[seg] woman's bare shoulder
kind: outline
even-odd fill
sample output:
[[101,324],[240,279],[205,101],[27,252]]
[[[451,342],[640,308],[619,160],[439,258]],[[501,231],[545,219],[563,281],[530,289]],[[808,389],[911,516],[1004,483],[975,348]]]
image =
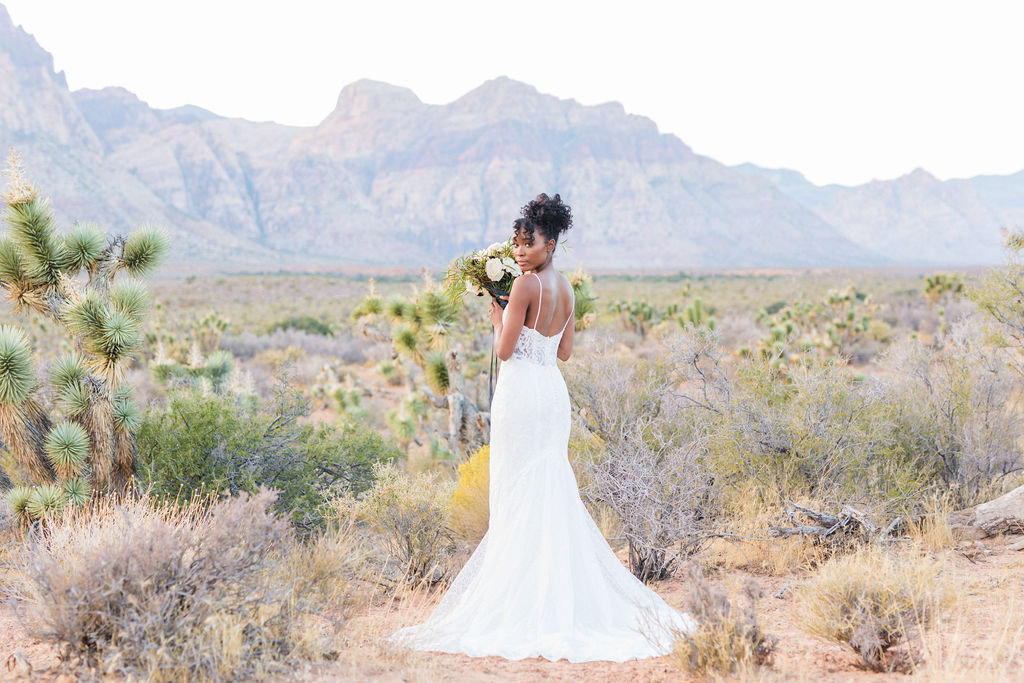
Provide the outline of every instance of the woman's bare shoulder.
[[566,292],[571,295],[573,294],[573,290],[571,282],[567,276],[563,273],[559,272],[558,276],[561,282],[562,286],[564,286]]
[[510,292],[510,299],[513,295],[517,297],[522,296],[532,297],[536,293],[541,285],[537,277],[530,273],[525,273],[514,279]]

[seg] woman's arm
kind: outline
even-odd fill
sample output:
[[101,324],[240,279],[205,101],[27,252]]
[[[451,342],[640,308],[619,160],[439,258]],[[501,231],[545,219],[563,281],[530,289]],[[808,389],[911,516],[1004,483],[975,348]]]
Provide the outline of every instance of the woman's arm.
[[540,284],[537,277],[531,277],[519,276],[513,283],[509,298],[505,320],[502,320],[502,310],[496,302],[492,301],[490,315],[491,321],[495,328],[495,350],[500,360],[505,361],[510,358],[521,330],[525,322],[526,315],[530,302],[538,297]]

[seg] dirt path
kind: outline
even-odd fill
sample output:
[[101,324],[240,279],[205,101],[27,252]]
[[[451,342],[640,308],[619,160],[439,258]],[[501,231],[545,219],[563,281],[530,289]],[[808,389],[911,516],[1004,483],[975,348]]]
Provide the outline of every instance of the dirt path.
[[[610,683],[700,680],[676,668],[671,656],[624,663],[595,662],[575,664],[538,659],[510,661],[495,657],[473,658],[467,656],[414,652],[387,645],[383,638],[399,627],[420,621],[436,603],[438,596],[419,593],[401,602],[368,605],[350,619],[343,632],[338,660],[302,666],[275,680],[342,681],[579,681]],[[1024,681],[1024,553],[1006,550],[1000,538],[968,551],[946,550],[933,555],[958,588],[958,605],[929,633],[924,642],[927,661],[913,680],[940,681]],[[753,675],[754,680],[815,681],[883,681],[910,679],[900,674],[877,674],[864,670],[850,649],[806,635],[800,630],[797,609],[786,586],[796,586],[804,579],[802,574],[780,577],[757,576],[737,571],[714,574],[713,582],[754,581],[764,596],[757,605],[763,629],[778,639],[773,665]],[[32,666],[32,680],[55,680],[52,676],[38,675],[57,662],[54,650],[28,637],[10,601],[0,606],[0,658],[12,665],[15,652]],[[685,577],[679,576],[656,586],[658,591],[671,605],[682,605],[686,592]],[[0,674],[16,680],[15,672],[4,666]]]

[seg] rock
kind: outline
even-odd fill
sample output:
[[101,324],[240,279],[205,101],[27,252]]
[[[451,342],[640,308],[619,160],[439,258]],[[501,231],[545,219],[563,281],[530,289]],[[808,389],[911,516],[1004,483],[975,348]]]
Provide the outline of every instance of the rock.
[[1024,551],[1024,540],[1020,540],[1008,546],[1008,550],[1019,551]]
[[19,648],[8,656],[5,662],[5,668],[11,678],[31,678],[33,671],[31,664],[23,650]]
[[973,525],[991,536],[1003,533],[1024,533],[1024,486],[1021,486],[990,502],[977,506],[974,519]]

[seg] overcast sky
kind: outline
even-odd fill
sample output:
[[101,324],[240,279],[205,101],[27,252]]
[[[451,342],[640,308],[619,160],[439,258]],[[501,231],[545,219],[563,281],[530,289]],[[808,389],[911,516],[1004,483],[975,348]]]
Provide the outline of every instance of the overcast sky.
[[123,85],[157,108],[194,104],[223,115],[301,125],[315,125],[333,109],[339,89],[354,80],[371,78],[411,88],[426,103],[446,103],[501,74],[535,85],[540,91],[591,105],[617,99],[631,112],[652,118],[662,131],[676,134],[696,151],[728,164],[747,162],[799,170],[814,182],[851,184],[896,177],[921,166],[942,179],[988,173],[1012,173],[1024,169],[1024,2],[873,0],[629,2],[486,1],[290,0],[284,2],[201,0],[1,0],[13,17],[51,53],[73,89]]

